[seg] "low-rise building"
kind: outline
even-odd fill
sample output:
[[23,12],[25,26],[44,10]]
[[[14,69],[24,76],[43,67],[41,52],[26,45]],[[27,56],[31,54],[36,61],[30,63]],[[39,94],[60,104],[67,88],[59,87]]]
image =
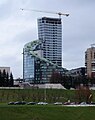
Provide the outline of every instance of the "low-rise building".
[[85,67],[78,67],[80,68],[71,69],[69,72],[70,75],[73,76],[77,77],[78,76],[85,76]]

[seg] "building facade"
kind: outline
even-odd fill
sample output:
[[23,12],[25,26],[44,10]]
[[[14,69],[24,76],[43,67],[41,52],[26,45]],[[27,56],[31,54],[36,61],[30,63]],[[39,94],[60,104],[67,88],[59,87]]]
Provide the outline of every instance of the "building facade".
[[38,39],[42,41],[43,41],[43,57],[47,59],[60,66],[62,66],[62,23],[60,18],[53,18],[43,17],[39,19],[38,20]]
[[28,52],[23,51],[23,75],[24,81],[28,82],[32,80],[33,82],[34,78],[34,58],[30,56]]
[[86,72],[87,76],[91,78],[95,77],[95,47],[93,46],[90,47],[92,48],[88,48],[85,53],[85,60]]
[[[30,42],[26,44],[25,45],[23,49],[23,78],[25,82],[29,82],[34,81],[35,77],[35,65],[36,57],[35,57],[37,53],[38,51],[39,53],[39,49],[36,47],[38,47],[38,43],[37,45],[38,41],[36,40],[32,42]],[[39,56],[42,54],[38,54]]]

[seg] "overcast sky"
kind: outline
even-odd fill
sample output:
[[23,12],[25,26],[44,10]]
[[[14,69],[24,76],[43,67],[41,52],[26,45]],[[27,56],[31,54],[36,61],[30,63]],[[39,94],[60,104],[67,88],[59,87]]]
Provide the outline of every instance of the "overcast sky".
[[71,69],[83,66],[85,65],[85,59],[84,61],[85,56],[85,52],[88,47],[90,47],[91,44],[95,43],[95,12],[94,14],[95,8],[95,0],[0,0],[0,66],[5,66],[10,67],[14,77],[15,78],[21,77],[23,72],[21,71],[23,70],[22,63],[23,65],[22,56],[22,50],[24,46],[26,43],[37,39],[37,18],[46,16],[49,17],[58,17],[58,15],[53,14],[41,13],[29,11],[21,11],[20,8],[33,9],[45,11],[52,11],[59,12],[68,13],[71,15],[68,17],[62,16],[62,21],[63,33],[62,38],[63,36],[63,67],[68,68],[66,69]]

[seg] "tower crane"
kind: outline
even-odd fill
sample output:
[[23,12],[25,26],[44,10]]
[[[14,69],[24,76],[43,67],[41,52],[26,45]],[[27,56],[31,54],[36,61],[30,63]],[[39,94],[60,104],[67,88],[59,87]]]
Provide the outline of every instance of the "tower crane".
[[59,15],[59,18],[61,18],[61,15],[68,17],[69,15],[70,14],[66,13],[57,12],[45,11],[38,10],[30,9],[19,8],[23,11],[25,11],[23,10],[28,11],[40,12],[44,13],[57,14]]

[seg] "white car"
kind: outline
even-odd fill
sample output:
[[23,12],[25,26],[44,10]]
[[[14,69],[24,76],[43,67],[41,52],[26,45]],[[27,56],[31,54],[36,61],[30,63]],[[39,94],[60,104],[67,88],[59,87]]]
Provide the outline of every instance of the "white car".
[[85,102],[81,102],[80,105],[87,105],[87,103]]
[[54,105],[62,105],[62,102],[55,102]]
[[47,105],[49,103],[45,102],[39,102],[36,104],[41,105]]

